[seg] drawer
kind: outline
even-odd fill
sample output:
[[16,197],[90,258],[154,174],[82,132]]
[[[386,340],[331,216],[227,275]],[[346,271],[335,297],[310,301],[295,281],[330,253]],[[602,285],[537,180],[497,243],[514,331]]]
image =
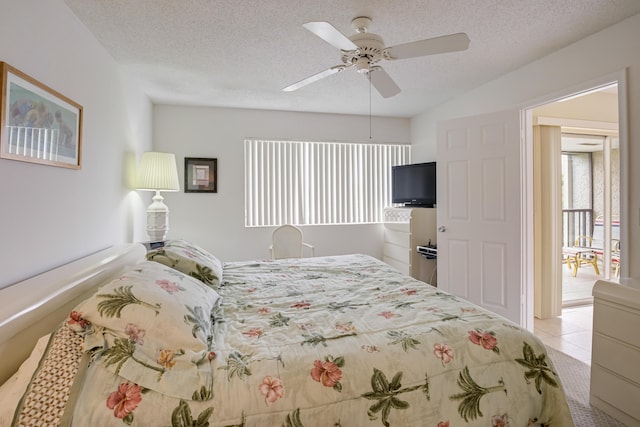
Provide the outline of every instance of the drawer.
[[596,332],[593,337],[592,354],[592,366],[597,365],[603,367],[640,385],[640,369],[637,368],[640,366],[640,348],[631,347],[627,345]]
[[611,406],[640,421],[640,405],[637,403],[640,402],[640,388],[637,384],[633,384],[597,366],[593,366],[591,374],[591,387],[590,394],[605,402]]
[[410,264],[410,249],[405,246],[401,246],[388,243],[384,243],[384,256],[387,257],[393,258],[399,261],[408,265]]
[[385,222],[384,225],[385,230],[404,232],[409,233],[410,231],[410,223],[408,222]]
[[384,239],[385,243],[391,243],[395,245],[403,246],[406,248],[410,248],[410,234],[402,232],[397,232],[385,230]]
[[640,333],[638,333],[638,328],[640,324],[640,313],[632,309],[606,301],[596,299],[594,302],[594,332],[611,337],[619,341],[627,343],[640,349]]

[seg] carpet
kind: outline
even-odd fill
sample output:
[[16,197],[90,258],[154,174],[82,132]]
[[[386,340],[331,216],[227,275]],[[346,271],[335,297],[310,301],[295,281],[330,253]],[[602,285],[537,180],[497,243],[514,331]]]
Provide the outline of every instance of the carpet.
[[568,355],[550,347],[547,347],[548,353],[558,374],[566,395],[571,413],[576,427],[626,427],[626,425],[598,409],[589,405],[590,371],[590,366]]

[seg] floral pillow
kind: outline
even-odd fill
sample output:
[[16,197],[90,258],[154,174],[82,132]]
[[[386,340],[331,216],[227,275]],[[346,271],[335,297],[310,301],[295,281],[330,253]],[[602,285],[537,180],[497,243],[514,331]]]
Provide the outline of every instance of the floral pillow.
[[156,261],[196,278],[206,284],[216,289],[222,281],[222,264],[220,260],[210,253],[195,244],[182,240],[170,240],[165,243],[164,247],[152,250],[147,253],[147,260]]
[[93,359],[107,369],[143,387],[184,399],[209,399],[212,382],[210,362],[214,356],[215,334],[218,326],[215,322],[219,309],[220,297],[215,291],[189,276],[156,262],[144,261],[100,289],[92,296],[78,305],[69,315],[67,325],[85,337],[85,351],[91,352]]

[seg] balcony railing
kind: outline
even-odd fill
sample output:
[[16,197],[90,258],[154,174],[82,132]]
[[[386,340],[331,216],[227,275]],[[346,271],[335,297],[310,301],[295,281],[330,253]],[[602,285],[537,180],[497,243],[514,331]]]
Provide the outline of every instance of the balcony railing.
[[580,236],[585,236],[592,237],[594,224],[593,211],[592,209],[563,209],[562,214],[563,227],[562,230],[563,235],[562,240],[562,246],[573,246],[577,237]]

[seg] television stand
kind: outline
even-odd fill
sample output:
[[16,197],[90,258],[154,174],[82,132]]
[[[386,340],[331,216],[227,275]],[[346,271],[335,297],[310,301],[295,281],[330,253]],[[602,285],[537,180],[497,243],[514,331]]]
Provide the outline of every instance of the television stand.
[[406,208],[434,208],[436,207],[435,204],[419,204],[405,203],[403,206]]

